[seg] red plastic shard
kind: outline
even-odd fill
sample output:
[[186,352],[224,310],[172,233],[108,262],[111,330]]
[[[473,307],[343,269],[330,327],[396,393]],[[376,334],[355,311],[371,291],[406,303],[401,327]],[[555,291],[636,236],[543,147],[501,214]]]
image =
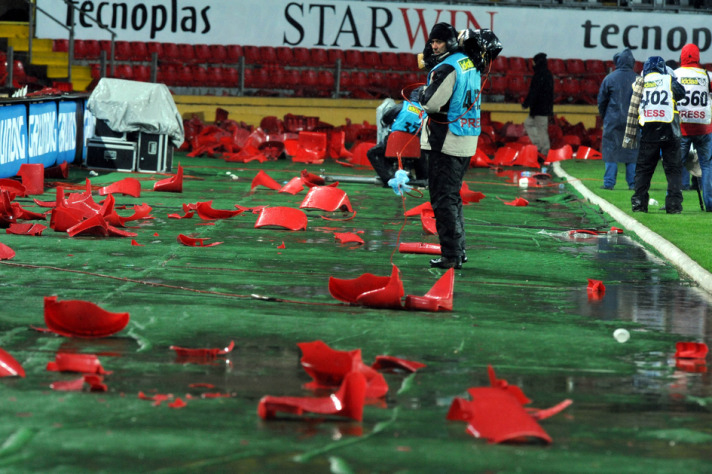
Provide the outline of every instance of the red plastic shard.
[[305,342],[297,344],[301,351],[302,355],[300,362],[305,371],[310,375],[319,388],[326,388],[339,386],[347,374],[355,370],[362,363],[361,352],[360,348],[349,351],[341,351],[333,349],[321,340],[311,342]]
[[295,195],[304,190],[303,182],[301,177],[293,177],[290,181],[279,189],[279,193],[286,193],[290,194]]
[[327,138],[325,132],[300,131],[298,138],[298,148],[296,154],[292,157],[292,161],[296,162],[316,164],[322,164],[327,154]]
[[409,372],[415,372],[420,369],[426,367],[426,364],[421,363],[392,356],[380,355],[376,356],[374,364],[372,364],[372,368],[376,370],[393,369],[403,370]]
[[13,202],[11,204],[12,214],[15,219],[32,220],[45,220],[46,218],[45,214],[41,213],[37,213],[29,211],[23,208],[19,203]]
[[179,409],[184,407],[188,404],[179,397],[178,396],[175,400],[168,404],[169,408]]
[[123,225],[127,222],[142,219],[151,219],[153,218],[150,214],[152,210],[152,207],[145,203],[141,203],[143,204],[133,206],[134,212],[131,216],[125,217],[120,217],[120,221]]
[[326,186],[315,186],[310,189],[305,198],[299,207],[302,209],[320,209],[326,211],[335,211],[339,210],[343,211],[354,212],[345,191],[339,188]]
[[491,166],[493,162],[481,148],[482,147],[478,146],[477,150],[470,160],[470,167],[482,168],[486,168]]
[[708,347],[705,343],[691,342],[677,342],[676,347],[675,358],[686,359],[705,359],[708,353]]
[[175,351],[177,356],[189,358],[214,358],[220,355],[225,355],[231,352],[235,345],[233,340],[226,348],[200,348],[196,349],[192,348],[187,348],[171,345],[170,348]]
[[52,209],[50,219],[50,228],[57,232],[64,232],[78,224],[84,219],[84,214],[82,210],[63,206],[59,206]]
[[490,385],[494,388],[498,388],[506,391],[516,398],[522,405],[525,405],[531,403],[531,399],[528,398],[523,392],[520,387],[514,385],[510,385],[506,380],[502,379],[497,379],[495,372],[492,366],[488,364],[488,374]]
[[92,354],[85,354],[58,352],[55,356],[55,360],[48,362],[46,370],[50,371],[71,372],[75,372],[91,374],[109,374],[110,372],[105,371],[96,355]]
[[24,223],[20,224],[16,223],[12,223],[6,230],[6,234],[22,235],[41,236],[42,233],[47,227],[43,225],[39,224]]
[[567,144],[562,147],[557,149],[550,149],[547,154],[545,162],[547,163],[551,163],[559,161],[568,160],[573,157],[573,151],[570,145]]
[[468,423],[467,432],[475,437],[487,439],[490,443],[540,441],[551,443],[551,438],[513,395],[498,388],[481,387],[468,389],[468,393],[472,398],[471,402],[460,403],[462,414]]
[[139,243],[134,239],[131,240],[131,245],[134,246],[144,246],[144,244],[141,244]]
[[108,337],[124,329],[129,321],[129,313],[116,313],[107,311],[92,302],[77,300],[70,300],[58,301],[56,296],[44,297],[44,318],[48,329],[57,334],[67,337],[94,338]]
[[279,411],[301,416],[305,413],[340,416],[362,422],[366,391],[366,380],[363,374],[356,372],[350,372],[344,379],[338,391],[330,396],[326,397],[284,397],[266,396],[261,399],[258,405],[258,415],[263,419],[273,419]]
[[[56,201],[41,201],[35,198],[33,198],[33,200],[38,207],[47,208],[52,208],[56,207],[57,203]],[[60,189],[62,188],[57,188]]]
[[103,382],[103,377],[98,375],[86,374],[81,377],[70,381],[60,381],[50,384],[50,388],[57,391],[83,391],[86,386],[90,392],[107,392],[107,387]]
[[171,177],[160,180],[154,183],[154,191],[163,192],[167,192],[182,193],[183,179],[183,168],[179,163],[176,175]]
[[589,147],[583,146],[579,146],[576,153],[576,159],[591,160],[601,160],[602,156],[601,152]]
[[452,311],[453,307],[454,277],[454,268],[450,268],[443,274],[427,293],[423,296],[407,295],[405,302],[405,308],[412,310],[437,311]]
[[[301,173],[301,179],[304,185],[310,188],[316,186],[322,186],[327,185],[323,177],[314,174],[309,172],[305,168]],[[330,184],[328,186],[334,187],[338,185],[338,181]]]
[[173,399],[173,394],[156,394],[152,396],[148,396],[141,391],[139,391],[138,396],[139,399],[153,401],[153,406],[160,406],[162,402]]
[[0,347],[0,377],[17,376],[21,377],[25,377],[25,370],[15,358]]
[[624,232],[623,230],[614,226],[613,225],[609,231],[610,233],[619,234],[623,234]]
[[559,413],[565,409],[573,403],[572,399],[567,399],[547,409],[527,409],[531,416],[537,420],[542,420],[550,417],[555,415]]
[[279,249],[285,249],[286,247],[284,241],[282,241],[282,243],[278,246],[276,247]]
[[425,211],[420,214],[421,220],[422,229],[425,234],[433,235],[437,235],[436,219],[434,217],[432,211],[428,212]]
[[329,282],[329,293],[336,299],[348,303],[356,304],[357,298],[362,294],[366,292],[385,287],[389,283],[390,277],[384,276],[377,276],[370,273],[365,273],[354,279],[341,279],[330,277]]
[[44,193],[44,165],[40,163],[22,163],[17,174],[21,177],[22,184],[25,188],[28,195],[40,195]]
[[177,241],[182,244],[186,246],[193,247],[211,247],[219,245],[224,242],[216,242],[208,244],[204,244],[206,240],[211,240],[208,238],[197,238],[189,237],[183,234],[179,234],[177,237]]
[[399,252],[402,253],[428,254],[431,255],[441,255],[441,249],[440,244],[425,243],[419,242],[405,243],[407,242],[401,242],[399,245]]
[[593,279],[587,279],[588,281],[587,290],[588,292],[596,294],[601,295],[605,293],[605,286],[602,281]]
[[14,250],[8,246],[0,242],[0,260],[8,260],[14,258],[15,254]]
[[254,226],[256,228],[260,228],[268,226],[275,226],[285,228],[294,231],[307,229],[307,217],[305,213],[299,209],[284,207],[266,207],[261,210]]
[[278,190],[282,187],[262,169],[257,174],[253,180],[251,184],[251,192],[254,192],[254,189],[258,186],[263,186],[274,190]]
[[15,196],[10,199],[14,199],[14,197],[27,197],[27,192],[25,186],[19,182],[13,179],[6,178],[2,178],[0,181],[0,189],[5,190]]
[[387,284],[383,287],[367,291],[357,296],[356,303],[365,306],[375,308],[402,308],[402,304],[401,300],[404,295],[403,283],[400,279],[400,272],[397,266],[393,265],[392,272]]
[[200,218],[205,220],[218,219],[225,219],[233,217],[240,214],[244,211],[240,209],[234,210],[226,210],[214,209],[212,206],[212,200],[205,202],[198,202],[196,208],[197,213]]
[[417,216],[421,215],[424,211],[432,215],[433,211],[432,204],[428,201],[406,211],[404,215],[408,217]]
[[69,177],[69,162],[65,161],[59,165],[49,167],[44,170],[44,174],[46,178],[52,178],[65,179]]
[[79,222],[66,230],[70,237],[73,237],[77,235],[109,236],[109,225],[101,215],[97,214],[89,218]]
[[520,197],[514,200],[509,202],[505,202],[506,205],[518,207],[523,207],[528,206],[529,202],[525,199]]
[[123,179],[103,187],[99,189],[98,194],[102,196],[110,194],[119,194],[128,195],[134,197],[140,197],[141,189],[140,182],[135,178],[125,178]]
[[335,238],[338,242],[343,244],[346,243],[352,243],[365,244],[364,240],[356,234],[351,232],[345,232],[341,233],[336,231],[334,234]]
[[472,203],[477,203],[486,197],[483,193],[475,191],[470,190],[466,182],[463,182],[462,186],[459,192],[463,202],[466,205]]
[[675,368],[685,372],[692,373],[707,373],[707,367],[705,359],[681,359],[679,358],[675,360]]

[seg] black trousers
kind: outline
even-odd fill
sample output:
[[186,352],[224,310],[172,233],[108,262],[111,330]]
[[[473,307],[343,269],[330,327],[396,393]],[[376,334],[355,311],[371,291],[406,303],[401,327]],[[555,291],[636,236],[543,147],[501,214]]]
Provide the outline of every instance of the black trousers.
[[641,141],[636,166],[634,194],[631,198],[632,210],[637,211],[648,212],[649,192],[652,177],[658,163],[662,158],[662,163],[667,182],[667,192],[665,200],[666,213],[676,213],[682,211],[683,196],[681,190],[681,179],[682,165],[679,139],[660,142],[653,142]]
[[440,241],[442,257],[451,258],[461,258],[465,255],[466,241],[462,199],[460,195],[460,191],[465,174],[469,166],[470,157],[458,157],[444,154],[440,152],[423,150],[423,155],[427,158],[428,166],[428,177],[430,201],[433,208],[436,221],[436,227]]

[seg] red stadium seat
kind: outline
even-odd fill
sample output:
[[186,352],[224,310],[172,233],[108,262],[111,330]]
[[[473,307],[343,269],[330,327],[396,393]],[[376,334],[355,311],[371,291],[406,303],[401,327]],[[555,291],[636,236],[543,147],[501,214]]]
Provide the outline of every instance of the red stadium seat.
[[270,46],[259,46],[258,49],[259,60],[259,64],[266,65],[276,64],[278,62],[275,48]]
[[596,80],[592,79],[584,79],[581,83],[581,88],[579,98],[581,102],[592,105],[597,104],[597,100],[598,94],[600,87],[600,82]]
[[599,75],[605,75],[609,72],[606,68],[605,62],[601,60],[595,59],[584,60],[586,73],[590,74]]
[[300,82],[299,86],[309,89],[316,89],[318,82],[318,77],[317,72],[313,69],[303,69],[300,78]]
[[134,41],[129,43],[130,53],[130,60],[135,61],[149,61],[151,58],[148,50],[147,43],[140,41]]
[[260,64],[261,60],[259,53],[259,47],[252,45],[246,45],[242,47],[242,51],[245,59],[245,64]]
[[343,66],[345,54],[344,55],[344,50],[338,49],[328,49],[327,52],[329,64],[331,66],[336,66],[337,60],[341,60],[342,66]]
[[529,79],[521,75],[511,75],[507,77],[507,86],[505,99],[521,103],[528,93]]
[[361,50],[350,49],[345,51],[344,58],[343,67],[351,69],[359,68],[363,68],[364,64]]
[[366,51],[362,53],[363,64],[359,67],[363,67],[367,69],[381,69],[380,54],[374,51]]
[[351,80],[350,73],[346,71],[342,71],[340,72],[339,81],[339,88],[340,92],[347,90],[350,90],[351,84]]
[[503,56],[498,56],[492,63],[490,69],[490,74],[505,74],[510,72],[509,64],[508,62],[508,58]]
[[195,50],[192,44],[184,43],[177,44],[180,55],[178,59],[184,63],[189,63],[195,61]]
[[585,74],[586,70],[585,65],[583,60],[575,58],[565,60],[566,72],[571,75],[579,76]]
[[100,55],[102,50],[106,53],[106,58],[110,60],[111,45],[111,41],[109,40],[99,40],[99,46],[100,50],[99,53]]
[[90,74],[92,79],[99,79],[102,77],[101,72],[101,68],[100,64],[96,63],[90,65]]
[[[52,51],[55,52],[68,52],[68,40],[66,39],[55,39],[53,40]],[[76,48],[76,43],[75,46]],[[75,55],[76,57],[76,52]]]
[[317,68],[321,67],[325,67],[330,65],[327,50],[320,48],[312,48],[310,51],[310,65]]
[[381,67],[385,70],[395,71],[400,69],[398,57],[396,53],[388,51],[380,53],[380,61]]
[[329,70],[321,70],[317,72],[318,79],[317,84],[319,88],[325,91],[332,92],[335,86],[335,82],[334,73]]
[[96,40],[75,40],[74,45],[74,52],[75,58],[80,59],[98,59],[100,56],[101,50],[99,42]]
[[197,87],[204,87],[208,81],[208,76],[207,67],[200,65],[195,65],[191,67],[191,71],[192,77],[189,85]]
[[163,44],[158,42],[148,42],[146,44],[149,60],[152,60],[153,54],[156,53],[158,58],[161,59],[163,58]]
[[286,69],[284,72],[284,88],[289,89],[293,89],[300,84],[301,80],[301,75],[300,70],[296,69]]
[[268,68],[269,82],[269,88],[282,88],[286,85],[285,78],[285,69],[280,65],[273,65]]
[[157,82],[162,83],[168,85],[177,85],[177,72],[175,66],[168,64],[170,65],[162,65],[158,66],[157,73]]
[[132,59],[133,55],[130,43],[127,41],[115,41],[114,45],[115,51],[114,50],[115,55],[115,59],[122,61],[127,61]]
[[134,64],[133,67],[133,72],[134,80],[144,82],[150,82],[151,78],[151,71],[150,66],[143,64]]
[[559,58],[548,58],[547,65],[548,63],[548,68],[554,76],[564,76],[567,74],[566,67],[564,60]]
[[225,62],[229,64],[237,64],[243,56],[243,49],[241,45],[227,45],[226,48],[227,56]]
[[517,74],[528,75],[532,73],[532,67],[531,60],[521,57],[509,57],[508,60],[509,74]]
[[181,53],[178,44],[174,43],[163,43],[161,49],[161,55],[159,59],[170,61],[181,61]]
[[508,81],[506,76],[499,76],[491,75],[489,80],[483,89],[483,93],[489,95],[500,95],[504,96],[507,92],[508,88]]
[[196,44],[194,46],[195,60],[200,63],[211,63],[213,62],[211,50],[209,45],[205,44]]
[[578,78],[572,77],[566,77],[561,82],[560,92],[558,95],[558,99],[557,103],[569,103],[577,101],[579,97],[580,91],[580,82]]
[[292,53],[292,60],[291,65],[298,66],[308,66],[310,62],[311,58],[310,57],[310,53],[308,49],[303,47],[294,47]]
[[276,52],[277,60],[282,66],[291,65],[293,60],[293,55],[292,48],[284,46],[280,46],[276,48]]
[[209,46],[211,60],[210,63],[215,64],[224,63],[227,59],[227,51],[224,45],[218,44],[213,44]]
[[240,73],[237,68],[231,67],[223,67],[222,76],[223,74],[223,79],[225,87],[231,87],[235,88],[240,86]]
[[402,53],[397,53],[399,65],[400,69],[404,71],[415,71],[419,70],[418,66],[417,55],[410,53],[400,52]]
[[177,85],[182,86],[189,86],[193,84],[193,71],[190,65],[185,64],[176,68],[177,72]]
[[223,74],[223,68],[219,66],[209,66],[207,69],[207,76],[206,85],[213,87],[221,87],[225,85]]

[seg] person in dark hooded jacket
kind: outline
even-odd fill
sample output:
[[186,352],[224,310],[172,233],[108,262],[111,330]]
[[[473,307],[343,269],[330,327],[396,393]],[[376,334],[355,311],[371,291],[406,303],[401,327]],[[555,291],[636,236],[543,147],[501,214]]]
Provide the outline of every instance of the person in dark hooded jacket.
[[629,189],[634,189],[635,171],[635,165],[638,151],[637,147],[630,149],[623,148],[622,144],[626,126],[626,118],[633,91],[632,85],[635,81],[637,75],[633,69],[635,64],[635,59],[630,49],[626,48],[612,57],[616,68],[602,80],[597,99],[599,113],[603,123],[601,150],[605,168],[602,188],[612,190],[616,183],[619,162],[625,164],[625,178]]
[[[680,145],[681,132],[677,102],[685,98],[685,89],[669,71],[663,58],[658,56],[650,56],[644,64],[643,77],[634,84],[634,97],[639,95],[638,112],[638,122],[641,127],[640,144],[636,165],[635,190],[631,200],[633,212],[648,212],[650,182],[658,162],[661,158],[668,185],[665,200],[665,209],[668,214],[678,214],[682,212],[681,171],[682,167]],[[631,100],[631,108],[635,106],[637,101]]]
[[[710,164],[712,153],[712,103],[711,99],[712,89],[712,78],[709,72],[700,67],[699,48],[694,44],[689,43],[682,47],[680,59],[680,67],[675,70],[676,75],[686,91],[686,97],[679,102],[682,139],[681,140],[681,157],[684,166],[692,144],[695,148],[699,159],[701,174],[701,184],[700,189],[703,195],[704,205],[707,212],[712,212],[712,170]],[[683,165],[682,174],[682,189],[688,189],[690,185],[689,173]]]
[[522,104],[522,108],[530,108],[529,115],[524,122],[526,132],[532,142],[536,146],[539,153],[546,156],[550,148],[550,139],[548,130],[549,120],[553,113],[554,91],[554,82],[552,73],[548,70],[547,57],[545,53],[538,53],[533,58],[533,67],[534,73],[531,80],[528,94]]

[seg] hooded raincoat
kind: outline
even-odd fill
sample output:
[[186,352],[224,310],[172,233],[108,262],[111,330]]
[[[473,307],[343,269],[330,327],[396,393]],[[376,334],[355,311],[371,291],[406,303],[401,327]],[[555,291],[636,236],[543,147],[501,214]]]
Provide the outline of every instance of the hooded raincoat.
[[604,162],[633,163],[637,160],[637,148],[623,148],[622,145],[626,127],[626,120],[633,90],[633,84],[637,76],[634,69],[635,60],[631,50],[627,48],[614,55],[615,70],[605,77],[600,87],[598,97],[598,108],[603,124],[601,151]]

